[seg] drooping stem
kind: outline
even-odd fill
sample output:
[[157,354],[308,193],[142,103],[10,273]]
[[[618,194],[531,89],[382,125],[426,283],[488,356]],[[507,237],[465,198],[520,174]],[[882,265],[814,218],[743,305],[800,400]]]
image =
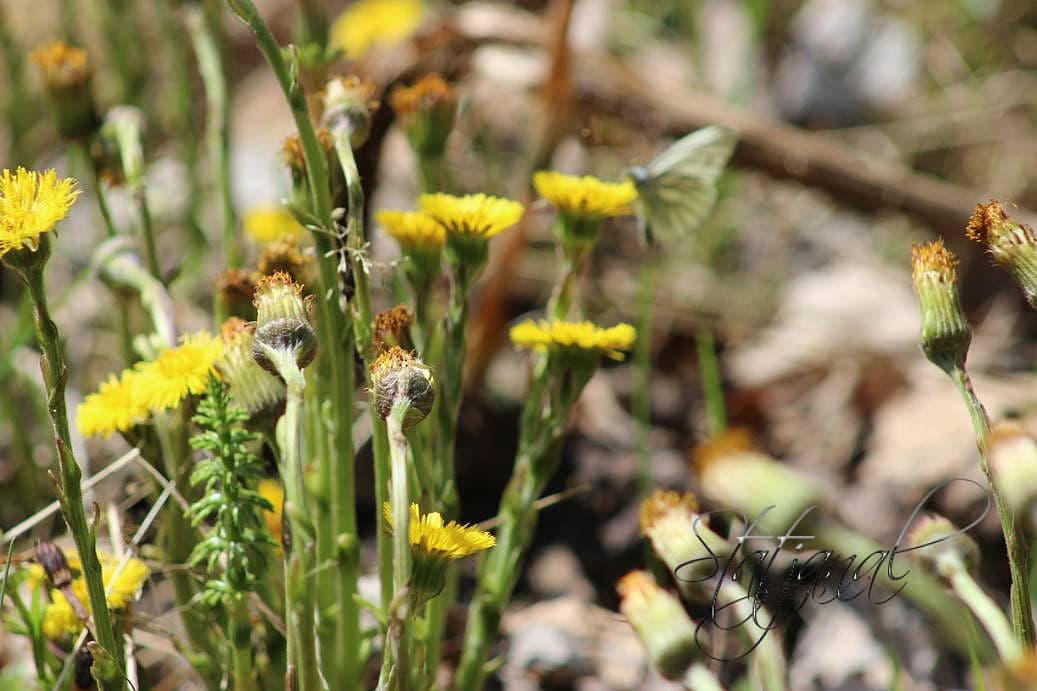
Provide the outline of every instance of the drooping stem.
[[1012,581],[1010,595],[1012,614],[1012,625],[1017,639],[1024,647],[1032,648],[1037,640],[1035,632],[1029,589],[1029,547],[1021,526],[1017,524],[1015,516],[995,482],[989,466],[989,447],[990,423],[986,412],[974,390],[971,380],[964,366],[957,366],[950,371],[950,375],[961,395],[971,419],[980,455],[980,465],[989,482],[1003,531]]
[[996,646],[1003,662],[1011,663],[1020,657],[1022,650],[1004,614],[995,602],[986,594],[969,573],[959,557],[953,554],[947,554],[939,560],[939,570],[947,577],[954,592],[968,607],[985,628]]
[[97,680],[101,689],[118,691],[124,688],[123,670],[125,666],[121,640],[115,633],[106,598],[100,563],[96,551],[96,536],[88,523],[83,502],[81,483],[81,471],[73,455],[65,397],[67,370],[58,331],[49,311],[44,282],[44,267],[49,250],[49,240],[44,236],[40,241],[39,256],[30,260],[28,265],[17,270],[29,290],[33,305],[36,334],[42,352],[41,367],[48,397],[48,408],[55,440],[60,477],[60,505],[81,560],[81,570],[86,586],[98,642],[111,656],[117,666],[118,674],[116,678]]

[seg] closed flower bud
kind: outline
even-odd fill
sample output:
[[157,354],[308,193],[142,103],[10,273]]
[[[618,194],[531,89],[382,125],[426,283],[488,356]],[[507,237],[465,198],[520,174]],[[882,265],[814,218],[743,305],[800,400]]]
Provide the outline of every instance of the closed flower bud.
[[1016,423],[1004,422],[993,426],[989,441],[989,461],[994,483],[1012,512],[1022,512],[1032,507],[1037,499],[1037,441]]
[[383,352],[372,365],[371,376],[373,387],[373,397],[376,411],[383,419],[388,418],[397,402],[405,398],[409,405],[402,427],[407,428],[422,421],[431,410],[435,399],[435,383],[430,369],[423,362],[397,346],[393,346]]
[[679,601],[673,595],[659,587],[651,576],[643,571],[634,571],[621,578],[616,587],[621,598],[620,611],[632,626],[645,648],[652,665],[665,677],[672,680],[680,679],[691,665],[696,654],[695,626]]
[[907,547],[916,549],[910,553],[913,558],[945,577],[950,575],[950,571],[962,565],[970,572],[974,573],[979,560],[979,549],[975,542],[963,533],[947,519],[938,515],[926,515],[919,519],[917,524],[906,537]]
[[59,134],[66,139],[75,140],[85,139],[97,131],[100,121],[91,91],[92,70],[85,50],[70,46],[60,41],[54,41],[33,51],[31,58],[40,70],[43,83],[55,112]]
[[370,133],[372,113],[379,103],[373,99],[374,87],[372,83],[355,76],[350,76],[329,81],[324,92],[324,111],[321,125],[333,130],[343,128],[349,133],[351,146],[356,149],[366,141]]
[[257,311],[257,325],[253,347],[253,355],[259,365],[273,374],[278,374],[277,365],[270,358],[267,348],[291,355],[300,369],[306,367],[316,356],[317,339],[308,317],[308,299],[304,299],[301,286],[293,282],[290,276],[284,273],[277,273],[272,276],[261,279],[257,288],[254,301]]
[[921,313],[921,345],[924,353],[931,362],[947,372],[964,365],[971,340],[972,333],[963,311],[958,294],[956,270],[957,259],[944,245],[941,238],[923,245],[915,245],[912,249],[912,278]]
[[453,127],[458,105],[457,94],[440,75],[433,73],[424,76],[411,87],[400,86],[393,90],[390,100],[392,107],[399,119],[410,144],[418,156],[425,159],[437,159],[443,157],[447,139]]
[[703,491],[715,504],[724,509],[734,509],[745,513],[750,522],[759,518],[756,534],[783,535],[807,509],[819,503],[822,497],[821,489],[802,473],[779,461],[753,449],[750,436],[745,430],[732,429],[696,448],[693,453],[693,465]]
[[722,537],[710,529],[706,521],[698,512],[697,502],[694,495],[656,489],[641,505],[641,529],[656,553],[685,591],[689,591],[693,582],[709,578],[717,567],[712,558],[726,556],[730,551],[729,543]]
[[1009,217],[1000,202],[992,201],[987,204],[979,204],[969,222],[965,234],[971,239],[983,245],[996,262],[1007,270],[1022,290],[1031,307],[1037,308],[1037,234],[1032,228]]

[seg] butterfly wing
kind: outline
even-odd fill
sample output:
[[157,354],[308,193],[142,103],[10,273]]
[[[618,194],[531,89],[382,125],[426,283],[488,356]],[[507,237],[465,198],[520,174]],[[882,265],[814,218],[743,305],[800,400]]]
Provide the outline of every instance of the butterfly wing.
[[690,234],[704,221],[715,203],[717,194],[716,182],[730,158],[737,140],[733,131],[719,126],[711,126],[696,131],[680,139],[643,167],[634,169],[631,174],[639,193],[636,209],[647,241],[651,243],[657,235],[664,243]]

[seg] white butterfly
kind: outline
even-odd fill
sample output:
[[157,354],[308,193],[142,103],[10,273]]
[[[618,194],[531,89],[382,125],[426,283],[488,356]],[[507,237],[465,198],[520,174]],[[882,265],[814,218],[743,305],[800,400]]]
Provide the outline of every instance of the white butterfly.
[[736,133],[724,127],[710,126],[684,136],[645,165],[631,168],[628,172],[639,192],[635,207],[646,242],[652,244],[657,236],[667,242],[692,233],[704,221],[715,203],[717,195],[716,183],[731,156],[737,141]]

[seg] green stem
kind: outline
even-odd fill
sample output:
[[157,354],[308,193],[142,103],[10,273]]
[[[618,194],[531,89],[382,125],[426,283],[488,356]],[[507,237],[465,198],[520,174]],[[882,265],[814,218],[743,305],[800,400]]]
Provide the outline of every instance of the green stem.
[[955,366],[949,373],[963,399],[971,419],[980,455],[980,465],[989,482],[1003,531],[1012,581],[1010,593],[1013,629],[1019,642],[1026,648],[1033,648],[1037,640],[1035,632],[1029,589],[1029,548],[1022,528],[1016,525],[1016,518],[995,482],[989,466],[989,447],[990,423],[986,412],[977,396],[964,366]]
[[206,12],[201,4],[187,4],[185,20],[197,60],[206,95],[206,142],[210,161],[220,193],[222,214],[224,256],[228,267],[239,267],[242,261],[239,235],[237,231],[232,189],[230,149],[230,129],[231,107],[225,69],[220,51],[219,33],[213,23],[218,21],[218,15]]
[[412,613],[408,611],[407,589],[410,576],[410,546],[409,537],[410,515],[410,501],[407,478],[408,442],[403,430],[403,423],[410,407],[408,399],[402,394],[396,401],[386,422],[391,462],[391,487],[393,526],[393,589],[392,610],[389,614],[390,626],[389,637],[392,645],[386,650],[391,650],[394,658],[396,690],[407,691],[410,672],[408,656],[408,619]]
[[563,273],[553,292],[548,304],[546,312],[549,318],[555,321],[562,321],[567,319],[573,303],[576,286],[583,273],[590,256],[593,245],[586,244],[565,253]]
[[145,254],[149,272],[159,281],[165,284],[158,258],[158,253],[155,238],[155,231],[146,193],[146,186],[142,181],[134,186],[134,194],[142,224],[142,233],[145,245]]
[[251,633],[252,629],[248,609],[248,602],[246,596],[242,596],[232,605],[229,614],[230,620],[228,634],[231,641],[232,660],[231,665],[234,691],[250,691],[255,688],[253,672],[253,660],[251,644]]
[[726,427],[726,408],[724,398],[722,378],[717,357],[713,335],[708,327],[703,326],[697,330],[696,335],[697,357],[702,388],[707,411],[710,435],[715,436],[721,433]]
[[1011,663],[1021,656],[1022,650],[1004,614],[997,605],[982,589],[971,576],[959,557],[952,554],[941,559],[939,570],[947,576],[956,595],[964,602],[986,629],[998,650],[1003,662]]
[[[756,621],[771,619],[764,610],[761,618],[761,606],[753,598],[742,583],[729,580],[722,583],[721,592],[726,602],[734,603],[734,613],[737,620],[744,620],[747,625],[739,628],[751,646],[758,641],[749,662],[749,675],[751,687],[765,691],[783,691],[787,690],[786,679],[786,663],[778,633],[761,630]],[[746,626],[756,625],[755,630]]]
[[724,691],[724,687],[720,683],[715,674],[707,667],[699,663],[695,663],[689,669],[681,684],[689,691]]
[[447,177],[444,157],[432,158],[428,158],[418,155],[417,160],[421,192],[426,193],[445,192],[448,187],[446,178]]
[[121,639],[116,635],[108,608],[100,563],[96,551],[96,537],[87,520],[82,496],[81,471],[73,455],[66,408],[65,391],[68,374],[57,328],[50,315],[45,291],[44,266],[50,250],[47,237],[43,235],[38,253],[19,272],[28,289],[33,303],[36,333],[42,353],[41,368],[48,395],[48,407],[56,444],[60,476],[60,501],[63,513],[80,557],[98,642],[112,657],[119,671],[118,678],[98,680],[99,686],[103,691],[123,689],[124,685],[123,671],[125,666]]

